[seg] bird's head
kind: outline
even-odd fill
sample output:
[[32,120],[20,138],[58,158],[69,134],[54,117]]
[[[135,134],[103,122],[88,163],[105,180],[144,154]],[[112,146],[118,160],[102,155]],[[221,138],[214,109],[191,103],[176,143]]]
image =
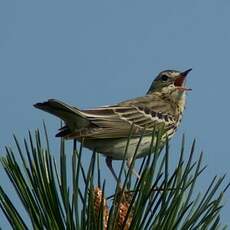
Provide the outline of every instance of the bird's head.
[[178,99],[186,93],[184,92],[191,90],[190,88],[186,88],[185,83],[186,75],[187,77],[188,73],[193,69],[189,69],[187,70],[182,72],[174,70],[166,70],[159,73],[152,83],[152,84],[147,93],[147,94],[151,94],[155,92],[159,92],[170,95],[175,99],[179,98]]

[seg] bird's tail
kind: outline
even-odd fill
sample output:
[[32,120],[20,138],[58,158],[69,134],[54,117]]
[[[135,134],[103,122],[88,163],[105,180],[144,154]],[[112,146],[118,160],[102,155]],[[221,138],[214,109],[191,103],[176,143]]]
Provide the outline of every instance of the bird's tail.
[[58,117],[64,121],[68,127],[72,130],[80,129],[88,127],[90,124],[89,120],[86,117],[80,110],[74,107],[68,105],[58,100],[54,99],[51,99],[45,102],[39,103],[34,104],[34,108],[35,107],[42,110],[54,115]]

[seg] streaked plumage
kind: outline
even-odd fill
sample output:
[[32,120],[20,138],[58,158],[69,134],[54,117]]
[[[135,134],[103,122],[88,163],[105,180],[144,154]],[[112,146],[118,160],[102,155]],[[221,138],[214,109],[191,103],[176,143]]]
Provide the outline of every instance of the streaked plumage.
[[50,113],[62,119],[66,125],[60,129],[60,132],[55,136],[70,139],[76,139],[80,141],[84,137],[84,146],[102,153],[111,159],[123,160],[125,148],[127,142],[127,138],[133,123],[133,130],[129,148],[128,150],[127,159],[131,159],[133,155],[140,136],[144,132],[144,136],[138,151],[137,157],[142,157],[149,153],[152,131],[154,127],[164,126],[165,134],[170,138],[175,132],[181,120],[185,105],[185,95],[187,90],[184,79],[191,69],[183,72],[168,70],[161,72],[156,78],[145,96],[121,102],[115,105],[100,107],[94,109],[82,110],[64,103],[55,99],[51,99],[46,102],[34,104],[35,107]]

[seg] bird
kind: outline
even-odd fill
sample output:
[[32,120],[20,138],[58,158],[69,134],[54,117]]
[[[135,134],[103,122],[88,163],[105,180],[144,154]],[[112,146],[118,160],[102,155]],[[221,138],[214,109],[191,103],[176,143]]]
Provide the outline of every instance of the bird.
[[[73,106],[56,99],[50,99],[44,102],[34,104],[34,107],[49,113],[58,117],[66,123],[59,130],[55,137],[61,137],[65,139],[75,139],[82,143],[84,147],[102,154],[106,157],[106,163],[116,180],[118,179],[112,165],[112,160],[127,160],[127,165],[129,168],[137,146],[136,158],[146,157],[150,152],[153,129],[160,128],[164,130],[160,142],[162,146],[174,135],[181,121],[184,112],[186,101],[186,93],[192,89],[186,87],[186,78],[188,74],[192,69],[190,68],[185,71],[169,70],[161,71],[152,82],[150,87],[145,95],[128,100],[123,101],[116,104],[87,109],[82,110]],[[129,144],[126,150],[128,136],[129,138]],[[140,138],[142,138],[139,144]]]

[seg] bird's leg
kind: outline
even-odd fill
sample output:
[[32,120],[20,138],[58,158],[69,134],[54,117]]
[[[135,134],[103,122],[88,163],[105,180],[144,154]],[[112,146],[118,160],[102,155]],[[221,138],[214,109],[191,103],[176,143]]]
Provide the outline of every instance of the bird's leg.
[[[140,179],[140,175],[136,172],[134,168],[132,168],[132,174],[133,174],[139,179]],[[128,169],[131,167],[132,159],[128,159],[126,164],[127,164]]]
[[109,168],[116,181],[118,181],[118,178],[113,168],[112,163],[112,158],[108,157],[106,157],[106,161],[105,159],[108,168]]

